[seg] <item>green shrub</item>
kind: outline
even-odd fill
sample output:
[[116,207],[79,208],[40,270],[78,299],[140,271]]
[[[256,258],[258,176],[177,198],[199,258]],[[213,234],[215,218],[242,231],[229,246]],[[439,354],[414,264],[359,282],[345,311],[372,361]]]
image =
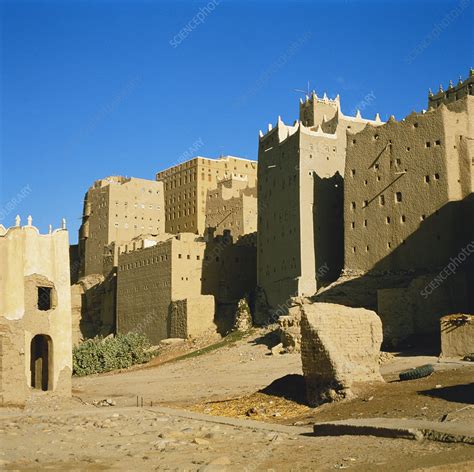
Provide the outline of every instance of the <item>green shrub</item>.
[[97,337],[87,340],[73,349],[73,375],[82,376],[97,373],[110,371],[116,369],[126,368],[136,364],[147,362],[151,359],[152,355],[148,350],[150,346],[148,339],[142,334],[134,333],[129,333],[110,338]]

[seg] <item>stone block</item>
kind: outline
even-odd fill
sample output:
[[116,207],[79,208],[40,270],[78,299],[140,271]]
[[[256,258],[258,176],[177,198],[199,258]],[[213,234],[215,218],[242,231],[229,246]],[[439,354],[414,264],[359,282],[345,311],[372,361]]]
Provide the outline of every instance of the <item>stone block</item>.
[[379,371],[379,364],[380,348],[382,341],[382,322],[375,312],[360,308],[352,308],[335,304],[319,303],[302,305],[301,330],[301,352],[303,372],[305,378],[308,403],[312,406],[316,406],[321,403],[349,397],[354,394],[351,388],[355,383],[378,381],[383,381]]

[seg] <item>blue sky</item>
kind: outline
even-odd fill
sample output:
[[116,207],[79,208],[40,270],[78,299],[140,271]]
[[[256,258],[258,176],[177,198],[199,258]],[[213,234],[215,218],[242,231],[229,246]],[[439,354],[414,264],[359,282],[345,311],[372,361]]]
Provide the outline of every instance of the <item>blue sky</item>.
[[72,242],[76,241],[84,193],[95,179],[117,174],[153,179],[155,172],[172,165],[199,140],[198,154],[214,157],[224,153],[250,158],[257,158],[258,131],[281,115],[286,123],[297,119],[299,94],[293,90],[307,88],[307,80],[317,93],[340,94],[343,112],[349,113],[365,101],[363,116],[373,117],[377,111],[384,120],[392,113],[399,119],[414,110],[426,108],[427,90],[466,76],[473,61],[474,0],[440,1],[265,1],[223,0],[197,1],[6,1],[1,1],[1,74],[0,223],[11,226],[16,214],[33,216],[33,223],[45,232],[49,223],[58,227],[63,216],[67,219]]

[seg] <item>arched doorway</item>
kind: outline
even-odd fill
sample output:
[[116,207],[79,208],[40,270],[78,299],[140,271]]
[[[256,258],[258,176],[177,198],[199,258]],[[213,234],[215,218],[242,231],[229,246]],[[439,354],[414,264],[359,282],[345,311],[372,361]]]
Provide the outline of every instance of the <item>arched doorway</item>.
[[31,342],[31,358],[30,362],[31,378],[31,388],[40,389],[44,391],[48,390],[49,384],[49,370],[51,358],[51,338],[46,335],[35,335]]

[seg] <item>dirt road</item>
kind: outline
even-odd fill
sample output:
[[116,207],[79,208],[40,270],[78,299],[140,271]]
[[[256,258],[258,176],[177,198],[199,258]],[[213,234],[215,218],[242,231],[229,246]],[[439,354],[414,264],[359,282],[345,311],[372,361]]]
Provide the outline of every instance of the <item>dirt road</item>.
[[[315,437],[310,435],[312,422],[323,419],[347,417],[369,417],[386,413],[395,417],[439,418],[442,413],[449,413],[447,421],[464,421],[469,418],[470,392],[474,369],[470,365],[440,364],[432,377],[402,384],[395,382],[396,372],[414,362],[405,357],[396,358],[382,368],[387,383],[369,387],[365,395],[353,401],[327,405],[319,409],[310,409],[294,394],[301,395],[301,365],[299,355],[271,355],[257,334],[232,345],[199,357],[123,372],[74,379],[74,397],[69,400],[60,400],[38,393],[24,410],[4,409],[0,411],[0,468],[7,470],[83,470],[264,471],[326,471],[345,468],[357,471],[463,471],[474,470],[474,447],[464,444],[367,437]],[[245,411],[264,402],[265,408],[252,417],[261,421],[250,421]],[[92,407],[91,402],[110,397],[117,404],[107,407]],[[144,406],[136,407],[136,395],[144,398]],[[166,409],[158,405],[181,406],[181,410]],[[417,358],[415,362],[422,363],[433,358]],[[225,415],[220,417],[203,414]]]

